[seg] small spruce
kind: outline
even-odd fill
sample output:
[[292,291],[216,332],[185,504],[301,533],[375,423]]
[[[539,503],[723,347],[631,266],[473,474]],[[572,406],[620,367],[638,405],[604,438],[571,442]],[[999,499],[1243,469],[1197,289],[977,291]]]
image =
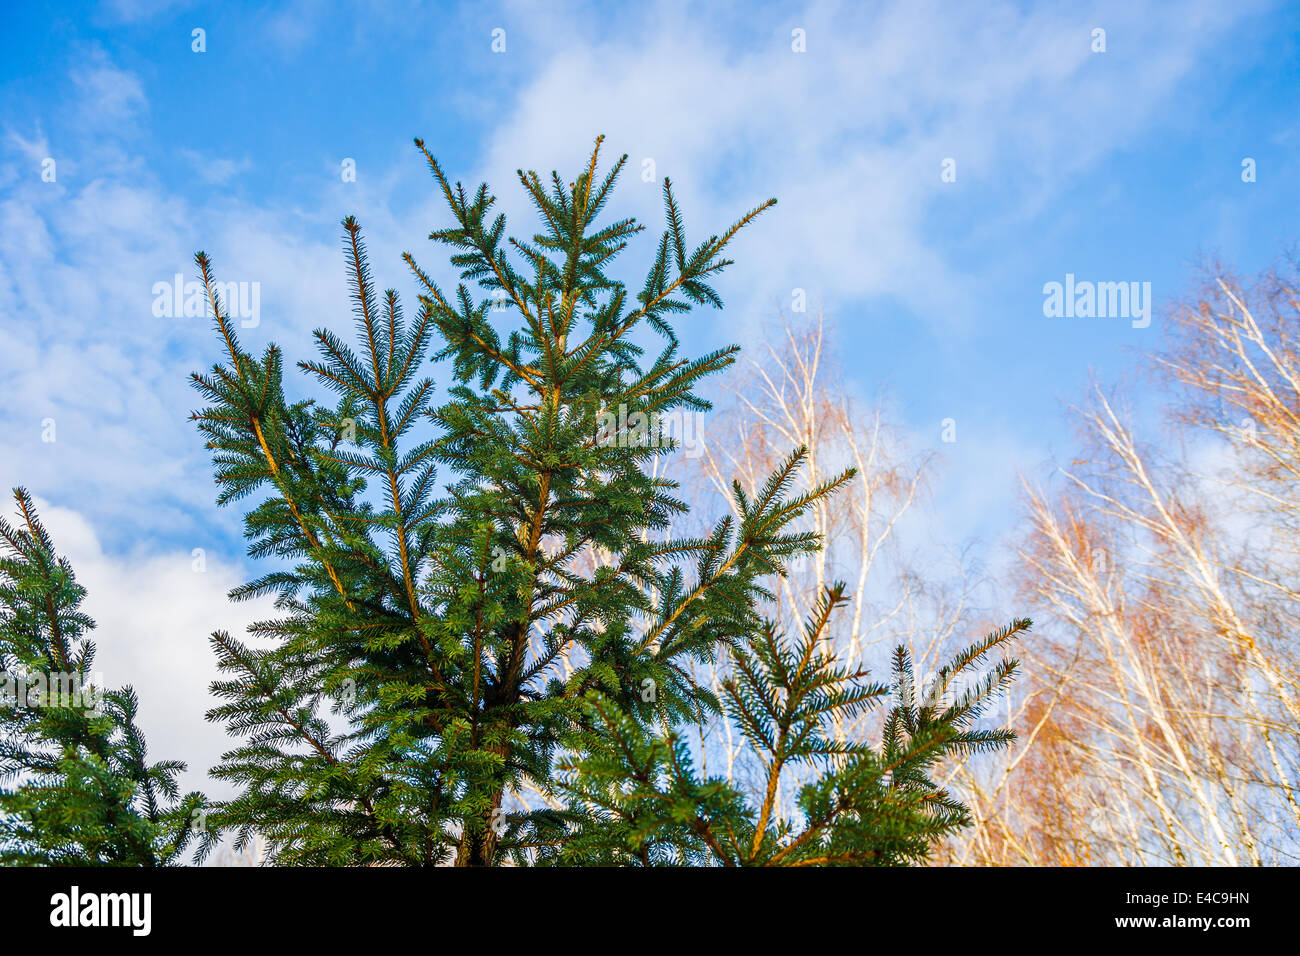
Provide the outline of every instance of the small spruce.
[[0,518],[0,865],[158,866],[176,862],[201,827],[204,801],[198,792],[181,796],[176,780],[186,766],[179,761],[148,762],[146,743],[136,721],[139,702],[130,686],[112,691],[94,684],[95,646],[89,635],[96,625],[80,608],[85,595],[67,559],[58,555],[27,491],[17,488],[14,495],[20,521],[16,525]]

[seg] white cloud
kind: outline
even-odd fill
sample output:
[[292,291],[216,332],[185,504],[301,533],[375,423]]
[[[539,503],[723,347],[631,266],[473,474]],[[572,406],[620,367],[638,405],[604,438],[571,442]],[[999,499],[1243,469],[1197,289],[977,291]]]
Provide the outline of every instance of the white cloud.
[[[584,33],[580,20],[517,5],[511,21],[516,50],[535,51],[535,76],[495,130],[482,172],[509,209],[523,213],[513,171],[522,162],[543,171],[579,169],[591,136],[604,131],[613,156],[627,150],[632,160],[624,200],[638,187],[641,159],[652,156],[659,174],[673,177],[697,235],[721,228],[756,202],[775,194],[781,203],[742,245],[732,286],[751,290],[751,302],[733,302],[743,312],[776,296],[787,302],[792,286],[821,291],[833,305],[863,294],[895,297],[938,327],[961,328],[988,277],[966,274],[940,251],[953,237],[935,237],[930,220],[959,194],[939,181],[942,159],[958,159],[958,189],[970,182],[1004,199],[972,227],[989,231],[1019,224],[1075,173],[1129,143],[1156,116],[1165,97],[1196,68],[1198,56],[1239,11],[1206,2],[1157,8],[1104,4],[1084,19],[1068,11],[1006,4],[955,5],[906,2],[882,6],[813,4],[791,13],[754,10],[741,52],[735,21],[671,3],[647,8],[615,38]],[[653,229],[661,222],[656,189],[646,186],[630,200]],[[1098,22],[1110,28],[1108,53],[1090,52],[1091,29]],[[790,30],[806,30],[807,53],[792,53]]]
[[142,83],[137,75],[132,72],[118,68],[104,51],[96,46],[80,54],[82,60],[70,73],[74,85],[79,122],[84,130],[110,130],[119,137],[131,132],[147,112],[148,106]]
[[[261,284],[261,325],[243,332],[244,346],[257,353],[270,337],[284,341],[293,360],[309,355],[308,329],[346,316],[345,284],[336,247],[319,238],[334,217],[264,209],[225,199],[206,207],[167,191],[140,161],[128,127],[74,145],[95,149],[95,163],[81,163],[81,175],[68,175],[62,158],[56,183],[43,182],[31,156],[43,150],[43,136],[10,134],[4,145],[24,162],[5,167],[15,184],[0,203],[0,369],[6,385],[0,392],[0,486],[24,485],[58,503],[78,506],[114,549],[146,533],[191,539],[205,536],[213,525],[230,535],[239,515],[215,510],[208,455],[187,414],[198,403],[188,375],[221,359],[206,318],[158,318],[152,313],[155,283],[194,279],[193,252],[204,247],[214,258],[220,279]],[[98,55],[76,110],[102,109],[130,115],[147,112],[147,103],[137,102],[138,81]],[[46,420],[54,421],[54,441],[47,441]]]

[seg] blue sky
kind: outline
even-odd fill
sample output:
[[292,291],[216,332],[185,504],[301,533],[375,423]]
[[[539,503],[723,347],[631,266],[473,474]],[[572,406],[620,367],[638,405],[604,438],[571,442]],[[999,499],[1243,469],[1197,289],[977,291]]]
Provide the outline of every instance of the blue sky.
[[[938,449],[945,463],[935,502],[945,535],[995,542],[1015,526],[1016,475],[1068,454],[1073,434],[1061,411],[1096,374],[1107,382],[1130,375],[1141,352],[1160,345],[1159,303],[1185,292],[1194,260],[1212,254],[1249,273],[1294,241],[1300,178],[1300,6],[1264,3],[529,4],[217,4],[120,0],[114,3],[7,6],[0,44],[0,482],[33,490],[91,588],[105,671],[141,685],[147,727],[202,768],[220,748],[219,733],[201,725],[209,630],[238,628],[253,612],[225,605],[223,591],[245,574],[237,512],[214,509],[208,460],[186,416],[193,403],[186,375],[216,358],[206,320],[153,316],[153,283],[191,272],[193,251],[209,251],[223,279],[261,284],[261,324],[244,332],[248,346],[277,340],[294,360],[307,357],[311,327],[348,324],[337,221],[353,212],[363,221],[378,281],[414,294],[399,254],[408,248],[441,280],[452,276],[425,236],[447,220],[410,140],[421,135],[451,174],[472,184],[487,178],[519,231],[533,228],[512,174],[517,167],[574,171],[597,133],[632,162],[614,209],[659,225],[659,176],[672,176],[696,240],[718,230],[768,195],[781,202],[736,244],[737,264],[718,285],[729,310],[696,314],[680,324],[689,352],[752,340],[763,321],[799,287],[832,318],[847,389],[889,397],[916,447]],[[1145,330],[1122,319],[1045,318],[1042,285],[1070,274],[1093,281],[1150,281],[1158,314]],[[958,441],[940,443],[940,422],[956,419]],[[654,240],[625,257],[633,276]],[[1243,158],[1256,160],[1257,181],[1242,182]],[[193,549],[204,548],[207,571],[191,572]],[[206,52],[191,51],[193,29],[205,30]],[[1106,30],[1106,52],[1092,51],[1094,29]],[[946,158],[956,160],[956,182],[940,179]],[[344,159],[356,161],[355,183],[339,176]],[[492,52],[493,29],[505,30],[505,52]],[[806,53],[792,50],[793,30],[805,31]],[[55,182],[42,181],[44,159],[55,159]],[[638,175],[647,157],[656,164],[651,183]],[[54,419],[57,440],[42,441],[45,420]]]

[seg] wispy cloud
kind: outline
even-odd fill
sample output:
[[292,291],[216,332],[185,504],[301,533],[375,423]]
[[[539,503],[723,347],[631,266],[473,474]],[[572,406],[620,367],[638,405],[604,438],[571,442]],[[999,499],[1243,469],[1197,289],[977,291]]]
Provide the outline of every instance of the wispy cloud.
[[[673,4],[639,10],[637,25],[607,36],[559,17],[519,4],[510,25],[519,55],[530,59],[533,75],[491,137],[483,173],[490,183],[510,182],[522,156],[541,168],[577,169],[594,120],[615,149],[631,153],[633,178],[651,158],[658,176],[673,176],[699,223],[718,224],[772,193],[781,200],[765,228],[778,232],[782,241],[752,244],[737,269],[741,286],[786,300],[793,286],[820,290],[832,302],[864,295],[890,296],[940,327],[961,328],[984,283],[943,250],[951,241],[934,233],[933,223],[965,188],[1000,198],[983,206],[976,228],[987,236],[1019,225],[1078,172],[1128,144],[1158,116],[1162,104],[1239,10],[1205,2],[1136,10],[1122,4],[1102,4],[1083,17],[1071,11],[1006,3],[973,5],[899,3],[876,5],[815,4],[767,20],[767,29],[738,37],[732,19]],[[1110,31],[1107,53],[1093,54],[1091,30],[1102,23]],[[657,222],[658,194],[651,186],[638,203]],[[957,183],[941,183],[941,164],[949,157],[956,162]]]
[[135,73],[120,68],[113,63],[106,52],[96,46],[84,53],[84,61],[73,68],[70,76],[75,89],[75,106],[79,124],[84,131],[109,131],[118,139],[136,130],[149,109],[141,80]]
[[236,160],[218,157],[186,148],[180,150],[180,154],[194,169],[200,181],[214,185],[223,185],[245,172],[253,168],[253,163],[247,157]]

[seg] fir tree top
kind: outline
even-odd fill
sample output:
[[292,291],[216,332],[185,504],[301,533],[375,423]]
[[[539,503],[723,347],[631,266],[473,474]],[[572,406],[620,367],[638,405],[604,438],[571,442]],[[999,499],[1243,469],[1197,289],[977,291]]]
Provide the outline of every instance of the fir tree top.
[[[449,250],[461,280],[447,292],[406,253],[421,292],[414,317],[406,317],[395,291],[377,292],[357,221],[344,219],[343,247],[355,318],[352,344],[325,328],[315,333],[319,356],[299,368],[338,397],[332,407],[284,396],[282,353],[273,344],[258,358],[242,351],[202,252],[196,258],[225,359],[193,382],[209,404],[194,416],[214,453],[220,503],[264,495],[245,517],[250,554],[276,564],[231,597],[274,594],[281,616],[253,627],[270,646],[248,646],[221,632],[212,638],[225,679],[213,686],[222,703],[208,715],[245,740],[213,772],[242,788],[214,817],[244,840],[260,833],[280,863],[723,862],[894,861],[918,856],[928,837],[962,821],[961,810],[923,776],[942,752],[1003,741],[959,729],[979,709],[945,715],[893,712],[883,757],[861,748],[830,751],[815,743],[822,714],[866,706],[880,691],[821,659],[789,651],[762,618],[766,579],[820,541],[802,522],[812,502],[855,477],[851,470],[802,495],[791,488],[806,451],[798,448],[755,495],[735,484],[733,508],[704,538],[677,538],[671,528],[688,509],[655,462],[672,454],[674,442],[643,423],[678,409],[708,410],[698,386],[735,360],[736,346],[696,358],[682,357],[670,320],[702,305],[723,306],[712,286],[736,234],[775,202],[763,202],[721,233],[691,247],[669,180],[664,181],[665,226],[635,297],[608,271],[641,227],[632,218],[600,222],[627,156],[600,175],[598,139],[587,166],[572,181],[518,172],[541,226],[531,239],[510,238],[486,184],[472,191],[450,180],[421,141],[416,141],[453,221],[429,236]],[[728,688],[729,716],[771,752],[772,766],[831,755],[837,758],[803,809],[835,823],[796,845],[762,798],[755,818],[744,795],[719,780],[695,781],[679,728],[724,708],[690,666],[729,654],[740,671]],[[881,824],[880,776],[889,767],[909,809]],[[440,402],[421,368],[429,350],[450,375]],[[745,837],[729,845],[708,834],[716,824]],[[637,331],[657,333],[663,346],[648,356]],[[776,699],[800,703],[782,718],[769,710]],[[1011,676],[1010,663],[995,673],[990,695]],[[644,788],[677,787],[664,801]]]

